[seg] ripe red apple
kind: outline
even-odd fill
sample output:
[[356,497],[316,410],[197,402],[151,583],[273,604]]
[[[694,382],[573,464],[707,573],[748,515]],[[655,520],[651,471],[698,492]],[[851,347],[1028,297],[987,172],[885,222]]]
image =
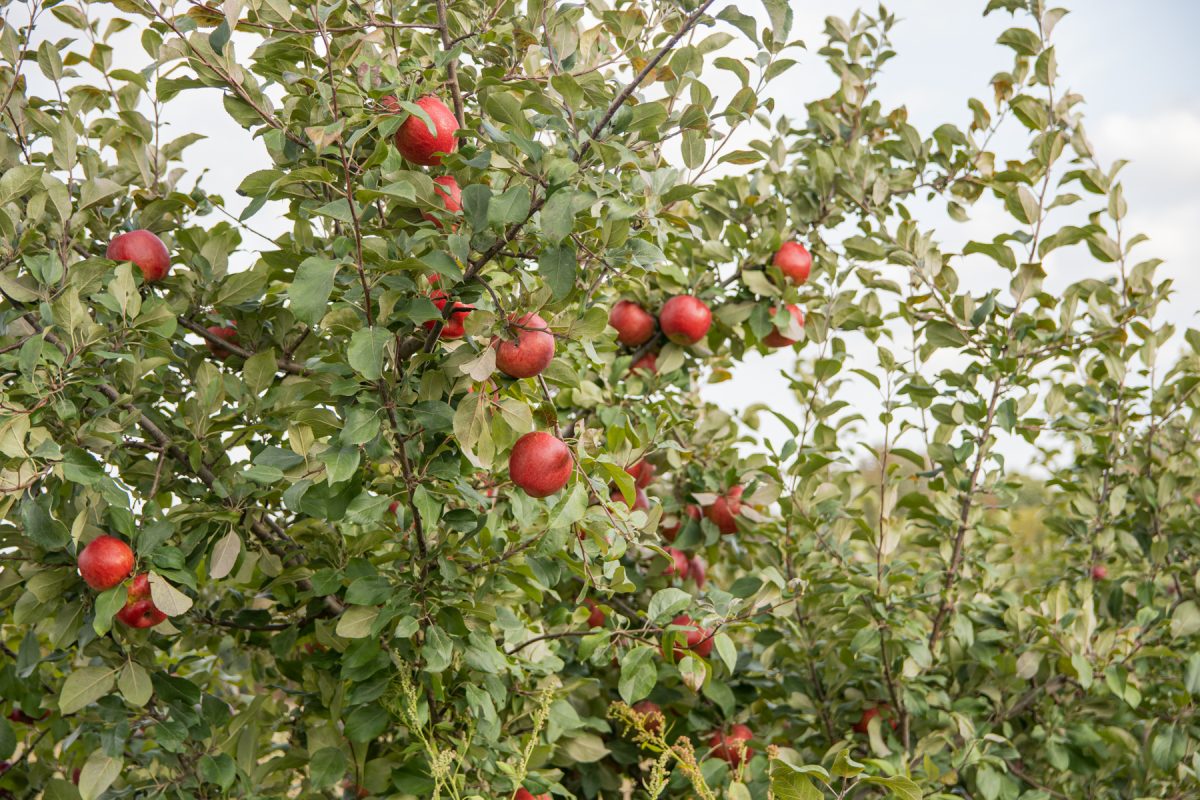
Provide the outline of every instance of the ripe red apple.
[[[714,644],[712,632],[694,623],[689,615],[679,615],[672,621],[672,625],[689,628],[686,632],[686,643],[681,643],[677,638],[673,651],[675,661],[679,661],[685,654],[685,648],[701,658],[706,658],[711,654]],[[666,657],[665,646],[662,653]]]
[[702,557],[697,554],[690,559],[688,572],[696,584],[697,588],[703,589],[706,583],[706,563]]
[[359,799],[368,797],[370,794],[369,790],[357,784],[348,778],[343,781],[343,789]]
[[394,516],[397,512],[400,506],[399,501],[392,501],[388,507],[388,513]]
[[160,238],[149,230],[138,229],[120,234],[112,239],[107,248],[106,258],[115,261],[130,261],[139,268],[147,282],[156,282],[166,276],[170,269],[170,254],[166,246]]
[[116,613],[117,618],[126,625],[136,628],[147,628],[155,626],[165,620],[167,616],[154,605],[151,595],[147,573],[141,573],[136,576],[128,590],[126,605]]
[[[775,348],[787,347],[795,344],[799,340],[789,338],[782,333],[778,328],[774,328],[762,340],[768,347]],[[797,305],[789,303],[786,307],[791,317],[800,328],[803,328],[805,321],[804,315]],[[772,307],[769,312],[772,317],[776,316],[777,309]]]
[[[207,328],[207,332],[225,341],[236,343],[237,337],[237,332],[232,323],[227,326],[211,326]],[[213,343],[211,340],[205,339],[205,345],[213,356],[218,359],[223,361],[233,355],[233,352],[218,344]]]
[[657,374],[656,354],[652,352],[648,352],[632,364],[630,368],[630,372],[641,370],[647,371],[651,374]]
[[664,569],[662,574],[669,577],[674,576],[678,576],[680,580],[684,580],[688,577],[690,566],[690,561],[688,555],[684,552],[676,548],[666,548],[666,551],[673,561]]
[[797,285],[804,284],[809,277],[812,264],[812,256],[802,244],[793,241],[784,243],[774,256],[773,264],[781,270],[787,278]]
[[643,717],[643,725],[646,730],[652,733],[657,733],[661,732],[665,719],[661,708],[655,703],[649,700],[643,700],[633,705],[632,709]]
[[50,714],[49,710],[44,711],[41,715],[36,718],[28,714],[21,709],[16,709],[9,713],[7,717],[10,721],[25,724],[33,724],[39,721],[47,718]]
[[[462,210],[461,199],[461,190],[455,178],[449,175],[442,175],[433,179],[435,193],[441,201],[443,206],[448,212],[456,214]],[[423,218],[434,223],[439,228],[443,227],[441,220],[429,212],[423,212]]]
[[639,461],[631,466],[626,467],[625,471],[634,478],[637,486],[641,488],[647,487],[652,481],[656,471],[656,465],[643,459]]
[[[635,487],[635,498],[632,509],[645,511],[649,511],[649,501],[645,492],[639,487]],[[611,492],[610,497],[613,502],[618,502],[627,503],[623,494],[619,488],[614,487]]]
[[725,535],[736,533],[737,529],[736,517],[740,512],[742,504],[741,499],[744,489],[739,485],[735,485],[706,509],[706,515],[718,528],[720,532]]
[[726,760],[734,768],[752,758],[753,752],[748,746],[748,742],[753,739],[753,732],[744,724],[735,724],[729,728],[727,732],[719,731],[714,731],[709,742],[712,749],[712,757]]
[[705,303],[696,297],[688,295],[680,295],[670,298],[663,306],[659,315],[659,321],[663,332],[671,341],[681,345],[692,345],[703,339],[711,326],[712,316],[711,312]]
[[891,718],[891,709],[889,704],[881,704],[880,706],[865,709],[862,714],[859,721],[852,727],[856,733],[867,734],[870,721],[882,713],[884,714],[884,720],[888,721],[892,729],[895,730],[898,724],[896,720]]
[[[395,133],[394,142],[397,149],[404,158],[413,163],[428,166],[439,166],[442,162],[442,154],[453,153],[457,147],[457,139],[455,135],[458,125],[453,113],[443,101],[432,95],[426,95],[416,101],[417,105],[428,114],[435,126],[435,132],[431,134],[425,121],[415,115],[410,115]],[[385,97],[384,104],[393,110],[399,107],[393,98],[390,104]]]
[[72,780],[73,784],[78,785],[80,779],[81,773],[81,768],[77,768],[72,769]]
[[584,603],[590,610],[591,612],[587,620],[587,624],[588,628],[603,627],[607,617],[606,613],[592,598],[585,598]]
[[1108,575],[1107,567],[1101,564],[1097,564],[1092,567],[1091,571],[1091,575],[1094,580],[1101,581],[1106,579]]
[[521,436],[514,445],[509,458],[509,470],[512,481],[530,496],[537,498],[546,497],[559,491],[566,485],[571,475],[573,464],[569,448],[563,441],[548,433],[535,431]]
[[134,554],[128,545],[118,538],[108,535],[102,535],[92,540],[78,555],[78,568],[83,579],[92,589],[103,591],[118,585],[130,575],[134,566]]
[[551,795],[547,793],[539,795],[534,795],[523,787],[518,789],[513,798],[513,800],[551,800]]
[[[456,302],[449,318],[444,322],[438,338],[451,339],[462,338],[465,334],[465,319],[470,312],[475,309],[471,306]],[[439,290],[434,292],[430,296],[433,303],[439,311],[443,311],[449,299],[446,293]],[[437,324],[433,320],[423,323],[426,330],[431,329]]]
[[610,313],[609,325],[617,331],[617,339],[623,344],[630,347],[636,347],[645,343],[653,336],[655,329],[655,319],[639,304],[629,300],[622,300],[614,305]]
[[546,321],[536,313],[529,313],[512,321],[516,335],[516,340],[494,340],[494,345],[497,349],[496,364],[501,371],[513,378],[526,378],[536,376],[548,366],[554,357],[555,347],[554,337],[549,331]]
[[[683,515],[673,518],[673,523],[666,525],[662,528],[662,536],[669,541],[674,541],[684,525]],[[688,504],[684,510],[684,515],[694,520],[699,520],[702,515],[699,506]]]

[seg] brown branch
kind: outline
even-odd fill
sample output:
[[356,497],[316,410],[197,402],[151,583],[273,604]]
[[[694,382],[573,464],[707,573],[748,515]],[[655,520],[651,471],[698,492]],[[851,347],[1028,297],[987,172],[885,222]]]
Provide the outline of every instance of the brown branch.
[[[178,324],[216,346],[245,359],[249,359],[257,354],[253,351],[249,350],[209,332],[204,326],[187,317],[181,315],[177,317]],[[307,375],[311,372],[302,365],[287,358],[277,358],[277,364],[279,371],[300,375]]]
[[[466,127],[462,95],[458,79],[457,65],[457,58],[451,58],[446,66],[447,72],[447,81],[450,87],[457,121],[460,129]],[[447,16],[446,0],[437,0],[436,4],[437,8],[438,24],[443,50],[449,52],[453,47],[449,34]]]

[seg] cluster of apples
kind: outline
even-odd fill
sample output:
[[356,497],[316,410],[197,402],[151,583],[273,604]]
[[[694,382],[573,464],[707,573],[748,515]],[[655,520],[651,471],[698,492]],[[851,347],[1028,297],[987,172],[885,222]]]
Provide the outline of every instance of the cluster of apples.
[[[123,540],[110,535],[101,535],[90,541],[78,555],[77,564],[81,576],[88,586],[97,591],[104,591],[120,585],[132,574],[135,564],[134,552]],[[150,628],[160,623],[168,617],[154,605],[151,595],[148,573],[138,573],[127,590],[127,601],[115,616],[125,625],[136,628]]]
[[[618,341],[627,347],[638,348],[651,341],[658,329],[670,341],[683,346],[695,345],[706,336],[712,324],[712,310],[700,299],[692,295],[677,295],[668,299],[659,311],[657,319],[639,303],[628,299],[617,302],[610,312],[609,325],[616,330]],[[811,272],[812,258],[808,250],[799,242],[790,241],[783,244],[775,254],[772,262],[790,282],[800,286],[807,281]],[[777,328],[763,338],[762,342],[773,349],[795,345],[798,339],[791,338]],[[656,360],[654,352],[647,352],[631,365],[632,370],[644,369],[656,373]],[[802,328],[805,320],[802,310],[795,304],[788,304],[786,308],[797,327]],[[773,307],[769,313],[774,317],[777,310]]]
[[[755,737],[752,731],[746,724],[734,724],[725,729],[716,729],[709,734],[708,741],[712,757],[726,760],[734,769],[751,759],[754,751],[747,744]],[[632,708],[641,718],[642,727],[648,732],[656,734],[662,733],[666,719],[664,713],[659,705],[649,700],[644,700],[635,704]]]

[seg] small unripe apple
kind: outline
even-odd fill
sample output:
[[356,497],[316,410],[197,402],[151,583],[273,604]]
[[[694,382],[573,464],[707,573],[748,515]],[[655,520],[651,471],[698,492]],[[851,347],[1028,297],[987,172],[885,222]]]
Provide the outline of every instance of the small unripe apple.
[[641,370],[647,371],[651,374],[657,374],[656,354],[652,352],[648,352],[632,364],[630,368],[630,372]]
[[[237,339],[237,330],[232,324],[225,326],[211,326],[207,328],[207,332],[225,341],[235,343]],[[205,338],[205,345],[213,356],[218,359],[223,361],[234,354],[232,351]]]
[[539,795],[534,795],[523,787],[518,789],[513,798],[513,800],[551,800],[551,795],[547,793]]
[[139,268],[147,282],[156,282],[166,276],[170,269],[170,255],[166,246],[160,238],[149,230],[137,229],[119,235],[113,238],[107,247],[106,258],[115,261],[130,261]]
[[[394,142],[397,149],[404,158],[413,163],[426,166],[439,166],[442,162],[442,155],[455,152],[457,145],[456,131],[459,124],[448,106],[436,96],[426,94],[415,102],[430,117],[436,130],[431,133],[425,121],[414,114],[409,116],[395,133]],[[398,104],[393,97],[390,104],[385,97],[383,104],[390,109],[400,109]]]
[[[468,314],[472,311],[474,307],[456,302],[449,319],[444,320],[442,328],[439,334],[439,338],[446,339],[462,338],[465,334],[465,320]],[[449,299],[445,292],[439,290],[430,295],[434,305],[439,311],[443,311]],[[431,320],[424,323],[424,327],[428,330],[433,328],[437,322]]]
[[1101,581],[1106,579],[1108,575],[1107,567],[1101,564],[1096,564],[1091,569],[1091,575],[1094,580]]
[[664,569],[662,574],[669,577],[678,576],[681,581],[688,577],[690,566],[690,561],[688,555],[680,549],[673,548],[665,548],[671,559],[671,563]]
[[554,494],[566,485],[571,475],[573,463],[569,448],[563,441],[548,433],[537,431],[524,434],[514,445],[509,458],[509,469],[511,480],[531,497],[540,498]]
[[552,361],[555,351],[555,341],[544,319],[535,313],[528,313],[514,320],[515,340],[495,340],[497,368],[511,377],[519,379],[533,377],[542,372]]
[[647,487],[652,481],[656,471],[656,465],[644,459],[639,461],[631,466],[626,467],[625,471],[633,477],[638,487],[643,488]]
[[706,563],[702,557],[697,554],[690,559],[688,572],[692,579],[696,584],[697,588],[703,589],[706,583]]
[[[442,175],[433,179],[435,193],[438,197],[446,211],[456,214],[462,210],[461,199],[461,190],[455,178],[449,175]],[[439,228],[443,227],[441,220],[435,215],[429,212],[423,212],[422,216],[425,220],[433,222]]]
[[[686,632],[686,641],[682,643],[677,639],[673,649],[674,660],[678,661],[686,655],[685,649],[702,658],[706,658],[711,654],[714,644],[712,632],[698,625],[687,615],[680,615],[672,620],[672,625],[688,628]],[[666,656],[665,646],[662,653]]]
[[134,554],[130,547],[120,539],[109,535],[102,535],[92,540],[79,554],[78,560],[79,571],[84,581],[93,589],[100,591],[106,590],[118,585],[130,575],[134,566]]
[[653,336],[655,329],[655,319],[639,304],[629,300],[622,300],[614,305],[610,313],[609,325],[617,331],[617,339],[623,344],[630,347],[636,347],[645,343]]
[[739,485],[735,485],[706,509],[706,515],[718,528],[720,532],[725,535],[736,533],[737,529],[736,517],[740,512],[742,504],[741,499],[744,489]]
[[662,729],[664,720],[664,716],[660,707],[655,703],[649,700],[643,700],[633,705],[632,709],[643,717],[643,725],[646,730],[652,733],[659,733]]
[[694,520],[699,520],[703,514],[698,506],[689,504],[685,508],[683,514],[674,518],[672,523],[664,526],[662,529],[662,536],[669,541],[674,541],[678,534],[681,530],[685,523],[684,516]]
[[607,617],[606,613],[595,601],[590,598],[585,598],[584,603],[590,610],[590,614],[586,621],[589,628],[603,627]]
[[659,322],[663,332],[672,342],[682,345],[692,345],[704,338],[711,326],[712,314],[706,304],[698,298],[688,295],[680,295],[670,298],[663,306],[659,315]]
[[116,614],[117,618],[126,625],[136,628],[147,628],[155,626],[168,617],[153,604],[147,573],[141,573],[135,577],[128,590],[126,603]]
[[[632,510],[636,510],[649,511],[649,500],[644,490],[639,487],[635,487],[635,498],[632,506]],[[620,502],[628,505],[623,494],[619,488],[614,487],[611,492],[610,497],[613,502]]]
[[776,253],[772,263],[781,270],[787,278],[797,285],[803,284],[809,279],[812,263],[812,256],[802,244],[793,241],[784,243]]
[[[800,340],[790,338],[777,328],[773,328],[762,340],[765,345],[772,348],[781,348],[793,345]],[[797,327],[803,328],[805,321],[804,314],[797,305],[789,303],[786,307],[792,319]],[[777,308],[771,308],[769,313],[773,318],[776,314]]]
[[713,732],[709,743],[712,750],[712,756],[727,761],[731,766],[736,767],[745,762],[750,760],[754,752],[748,747],[748,742],[753,739],[753,732],[744,724],[735,724],[730,727],[727,732],[717,731]]

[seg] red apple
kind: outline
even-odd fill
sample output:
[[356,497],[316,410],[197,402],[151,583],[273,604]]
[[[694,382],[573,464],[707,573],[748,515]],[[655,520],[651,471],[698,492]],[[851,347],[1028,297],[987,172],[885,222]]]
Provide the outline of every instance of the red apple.
[[[444,321],[438,338],[451,339],[462,338],[465,334],[465,318],[474,309],[470,306],[455,302],[453,311],[448,319]],[[442,312],[449,301],[446,293],[439,290],[430,295],[434,305]],[[437,324],[432,320],[424,323],[425,329],[431,329]]]
[[701,556],[695,555],[690,559],[688,572],[696,584],[697,588],[703,589],[706,583],[706,563]]
[[397,512],[400,506],[399,501],[392,501],[388,507],[388,513],[394,516]]
[[526,378],[536,376],[548,366],[554,357],[555,347],[554,337],[549,331],[546,321],[536,313],[530,313],[513,320],[516,340],[506,340],[494,339],[493,343],[497,350],[496,365],[503,372],[513,378]]
[[[774,328],[762,340],[768,347],[775,348],[787,347],[795,344],[799,340],[789,338],[782,333],[778,328]],[[803,328],[805,320],[804,314],[796,304],[788,304],[786,307],[790,315],[798,327]],[[773,318],[777,312],[777,308],[771,308],[769,313]]]
[[[435,193],[441,201],[447,211],[455,214],[461,211],[461,190],[455,178],[449,175],[442,175],[433,179]],[[441,220],[429,212],[423,212],[423,218],[434,223],[439,228],[443,227]]]
[[784,243],[774,256],[773,264],[781,270],[787,278],[796,284],[803,284],[809,279],[812,263],[812,256],[803,245],[795,241]]
[[744,724],[735,724],[729,728],[727,732],[714,731],[710,739],[713,757],[725,760],[734,768],[751,759],[753,752],[748,746],[748,742],[753,739],[753,732]]
[[639,304],[629,300],[622,300],[614,305],[610,313],[609,325],[617,331],[617,339],[623,344],[630,347],[636,347],[645,343],[653,336],[655,329],[655,319]]
[[566,485],[571,475],[573,464],[569,448],[563,441],[548,433],[535,431],[521,436],[514,445],[509,458],[509,469],[511,480],[531,497],[540,498],[554,494]]
[[547,793],[539,795],[534,795],[523,787],[518,789],[513,798],[513,800],[551,800],[551,795]]
[[118,585],[130,575],[134,566],[134,554],[128,545],[118,538],[107,535],[101,535],[90,542],[78,555],[78,565],[81,576],[90,587],[99,591],[106,590]]
[[126,625],[136,628],[146,628],[155,626],[166,619],[167,615],[155,607],[152,600],[147,573],[141,573],[135,577],[128,590],[126,605],[116,613],[117,618]]
[[359,799],[368,797],[370,794],[369,790],[357,784],[348,778],[343,781],[343,789],[347,792],[351,793],[354,797]]
[[[236,329],[232,323],[227,326],[211,326],[206,329],[208,333],[212,334],[222,340],[229,342],[236,343],[237,335]],[[216,344],[210,340],[205,339],[205,345],[213,356],[218,359],[224,361],[235,353],[218,344]]]
[[40,716],[34,717],[28,714],[21,709],[16,709],[9,713],[7,717],[10,721],[25,724],[33,724],[39,721],[47,718],[50,714],[49,710],[44,711]]
[[721,534],[729,535],[737,532],[737,523],[736,518],[742,507],[741,499],[744,489],[739,485],[735,485],[706,509],[706,515],[718,528]]
[[857,733],[864,734],[868,732],[869,724],[871,720],[883,713],[885,720],[889,722],[892,729],[895,730],[898,724],[896,720],[891,718],[890,709],[890,705],[886,704],[879,705],[881,706],[869,708],[864,710],[858,722],[853,726],[853,730]]
[[1091,575],[1094,580],[1101,581],[1106,579],[1108,575],[1107,567],[1101,564],[1097,564],[1092,567],[1091,571]]
[[[414,114],[409,116],[395,133],[394,142],[397,149],[404,158],[413,163],[426,166],[439,166],[442,162],[442,154],[453,153],[457,147],[457,139],[455,135],[458,125],[453,113],[443,101],[432,95],[425,95],[415,102],[431,118],[436,131],[431,133],[426,122]],[[400,108],[393,97],[390,103],[386,97],[383,104],[391,110]]]
[[[674,541],[678,534],[682,529],[684,522],[682,515],[674,518],[673,523],[668,525],[664,525],[662,532],[663,537],[669,541]],[[699,506],[688,504],[684,510],[684,515],[694,520],[699,520],[702,515]]]
[[653,479],[656,469],[654,464],[643,459],[631,466],[626,467],[625,471],[635,478],[636,485],[641,488],[647,487]]
[[630,372],[641,370],[647,371],[651,374],[657,374],[656,354],[652,352],[648,352],[632,364],[630,368]]
[[661,708],[655,703],[649,700],[643,700],[632,706],[633,710],[643,717],[643,726],[648,732],[655,733],[661,732],[665,720]]
[[120,234],[113,238],[107,247],[106,258],[115,261],[130,261],[139,268],[147,282],[156,282],[166,276],[170,269],[170,254],[166,246],[158,236],[147,230],[139,229]]
[[[684,648],[702,658],[706,658],[711,654],[714,644],[712,632],[694,623],[688,615],[679,615],[672,621],[672,625],[688,628],[686,632],[686,643],[681,643],[677,637],[673,652],[675,661],[679,661],[686,654]],[[662,653],[666,657],[665,646]]]
[[587,621],[588,628],[603,627],[606,620],[607,614],[595,601],[590,598],[585,598],[584,603],[591,611]]
[[690,561],[686,553],[676,548],[666,548],[666,551],[673,561],[664,569],[662,574],[669,577],[674,576],[678,576],[682,581],[688,577],[690,566]]
[[671,341],[681,345],[692,345],[703,339],[711,326],[712,316],[711,312],[705,303],[696,297],[688,295],[679,295],[671,298],[664,304],[659,315],[659,321],[663,332]]
[[[635,498],[632,509],[645,511],[649,511],[649,501],[645,492],[639,487],[635,487]],[[619,488],[613,487],[610,497],[613,502],[618,502],[627,503],[623,494]]]

